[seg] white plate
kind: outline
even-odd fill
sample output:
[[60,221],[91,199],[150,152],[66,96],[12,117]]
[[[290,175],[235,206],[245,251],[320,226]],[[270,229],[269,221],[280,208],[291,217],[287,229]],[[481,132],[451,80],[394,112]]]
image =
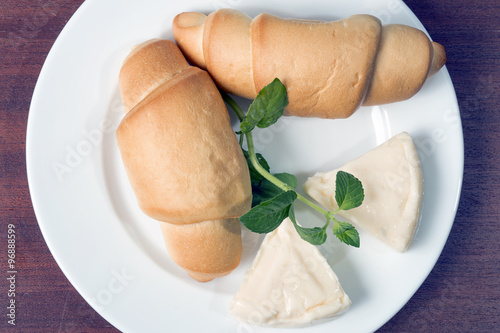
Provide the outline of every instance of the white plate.
[[[358,13],[375,14],[385,23],[401,23],[424,29],[418,20],[402,2],[391,0],[304,1],[300,2],[227,0],[170,2],[159,0],[89,0],[84,3],[67,25],[55,43],[45,63],[35,90],[29,115],[27,145],[27,169],[34,208],[46,242],[64,273],[79,292],[105,319],[124,332],[272,332],[275,330],[242,325],[230,317],[228,307],[257,249],[259,237],[245,232],[243,258],[239,267],[230,275],[205,284],[196,283],[170,260],[165,250],[157,222],[149,220],[138,209],[118,153],[114,132],[123,114],[118,89],[117,77],[121,63],[132,46],[150,38],[158,37],[172,39],[171,22],[176,14],[183,11],[209,12],[221,7],[235,7],[254,15],[266,11],[282,16],[318,19],[335,19]],[[406,254],[398,254],[366,234],[361,234],[362,248],[356,249],[338,244],[333,238],[321,248],[353,301],[350,311],[336,320],[300,330],[306,332],[371,332],[384,324],[410,299],[432,269],[444,246],[456,213],[463,173],[463,139],[457,103],[452,84],[445,68],[423,85],[423,89],[411,100],[381,107],[363,108],[347,120],[329,120],[284,118],[272,128],[255,134],[257,149],[267,157],[274,172],[288,171],[297,174],[300,182],[316,172],[329,170],[372,148],[401,131],[408,131],[414,139],[423,162],[425,193],[421,223],[414,244]],[[299,211],[301,221],[308,220],[308,213]]]

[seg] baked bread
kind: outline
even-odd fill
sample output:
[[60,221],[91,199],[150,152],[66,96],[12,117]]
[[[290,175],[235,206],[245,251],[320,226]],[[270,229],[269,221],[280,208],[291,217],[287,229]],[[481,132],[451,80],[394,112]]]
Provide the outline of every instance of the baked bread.
[[[136,47],[124,61],[119,78],[120,89],[126,113],[117,130],[116,136],[122,159],[139,205],[145,214],[164,223],[162,228],[172,259],[199,281],[206,281],[229,273],[238,265],[241,253],[241,240],[238,217],[250,209],[252,197],[248,167],[230,123],[228,112],[217,88],[207,72],[189,65],[176,45],[169,40],[150,40]],[[187,244],[189,239],[193,245],[198,239],[198,249]],[[197,251],[195,256],[188,251]],[[186,267],[187,257],[191,258]]]
[[355,15],[342,20],[332,22],[286,19],[263,13],[253,19],[240,11],[229,9],[221,9],[206,16],[200,13],[187,12],[177,15],[172,23],[175,40],[189,61],[208,71],[219,86],[230,93],[253,99],[259,91],[277,76],[287,88],[289,103],[286,109],[287,114],[306,117],[335,118],[347,118],[362,105],[377,105],[406,100],[418,92],[427,78],[435,73],[444,65],[446,58],[444,48],[439,44],[430,41],[423,31],[407,26],[395,24],[382,26],[380,20],[370,15]]

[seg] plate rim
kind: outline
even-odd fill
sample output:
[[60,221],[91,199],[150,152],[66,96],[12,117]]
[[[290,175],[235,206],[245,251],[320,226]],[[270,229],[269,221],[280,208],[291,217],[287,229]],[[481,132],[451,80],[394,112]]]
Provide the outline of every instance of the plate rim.
[[[87,0],[76,10],[59,35],[50,50],[48,54],[36,83],[29,109],[26,136],[26,149],[25,153],[27,174],[29,190],[32,204],[42,235],[54,259],[63,273],[77,291],[94,309],[98,313],[106,320],[118,329],[122,329],[122,321],[115,319],[105,315],[91,303],[85,295],[84,289],[74,281],[73,277],[61,263],[56,249],[56,245],[51,242],[46,227],[46,218],[36,199],[38,194],[33,194],[41,191],[37,188],[34,171],[32,171],[36,163],[32,147],[34,146],[33,127],[36,126],[33,119],[37,109],[37,102],[39,97],[40,86],[47,75],[47,64],[51,62],[60,45],[71,31],[72,27],[78,23],[78,19],[97,1]],[[461,162],[459,166],[461,177],[458,184],[454,210],[449,214],[453,215],[453,219],[449,226],[446,237],[440,246],[436,260],[433,260],[434,263],[426,273],[424,279],[410,292],[410,296],[402,306],[389,318],[383,319],[381,324],[377,329],[381,327],[400,311],[405,304],[409,301],[421,286],[435,266],[449,238],[458,210],[463,183],[465,155],[464,154],[464,147],[463,128],[460,118],[460,138],[461,142],[460,151]],[[451,78],[446,67],[442,69],[451,88],[455,104],[458,108],[458,102]],[[428,33],[410,8],[402,0],[397,0],[402,6],[406,7],[407,14],[413,15],[412,19],[420,24],[426,33]],[[384,0],[385,3],[391,0]]]

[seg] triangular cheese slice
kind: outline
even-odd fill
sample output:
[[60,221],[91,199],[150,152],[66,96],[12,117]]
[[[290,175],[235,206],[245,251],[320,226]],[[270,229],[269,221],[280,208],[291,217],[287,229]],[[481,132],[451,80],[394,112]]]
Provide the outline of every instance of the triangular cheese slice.
[[231,306],[231,314],[242,321],[253,325],[283,327],[297,327],[310,325],[315,321],[340,315],[350,307],[351,301],[340,285],[337,277],[323,256],[316,247],[301,239],[290,219],[286,218],[278,228],[266,236],[239,290],[235,296]]
[[334,210],[338,207],[335,201],[335,184],[337,172],[341,170],[352,174],[362,182],[365,195],[362,205],[351,210],[338,212],[339,216],[380,239],[399,252],[403,252],[411,245],[418,223],[423,190],[422,175],[418,154],[411,138],[408,133],[404,132],[395,136],[378,147],[337,169],[324,173],[319,173],[308,179],[304,185],[305,191],[328,210]]

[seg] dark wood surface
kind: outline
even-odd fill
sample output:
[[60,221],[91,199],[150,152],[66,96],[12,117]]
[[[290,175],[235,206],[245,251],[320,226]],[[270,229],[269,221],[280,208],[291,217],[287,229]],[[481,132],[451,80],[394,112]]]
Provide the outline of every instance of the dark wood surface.
[[[465,169],[462,195],[456,219],[444,251],[428,278],[405,307],[381,328],[379,332],[500,332],[500,90],[500,4],[498,0],[476,1],[454,0],[407,0],[407,4],[422,22],[433,38],[446,46],[448,58],[447,66],[457,93],[463,125],[465,148]],[[13,331],[26,332],[113,332],[117,331],[89,306],[68,281],[54,260],[41,234],[31,203],[26,173],[25,156],[26,129],[30,100],[42,65],[53,43],[64,26],[83,1],[79,0],[1,0],[0,5],[0,209],[1,266],[5,276],[7,269],[7,224],[15,224],[17,234],[16,327],[7,324],[8,284],[4,281],[0,286],[1,332]]]

